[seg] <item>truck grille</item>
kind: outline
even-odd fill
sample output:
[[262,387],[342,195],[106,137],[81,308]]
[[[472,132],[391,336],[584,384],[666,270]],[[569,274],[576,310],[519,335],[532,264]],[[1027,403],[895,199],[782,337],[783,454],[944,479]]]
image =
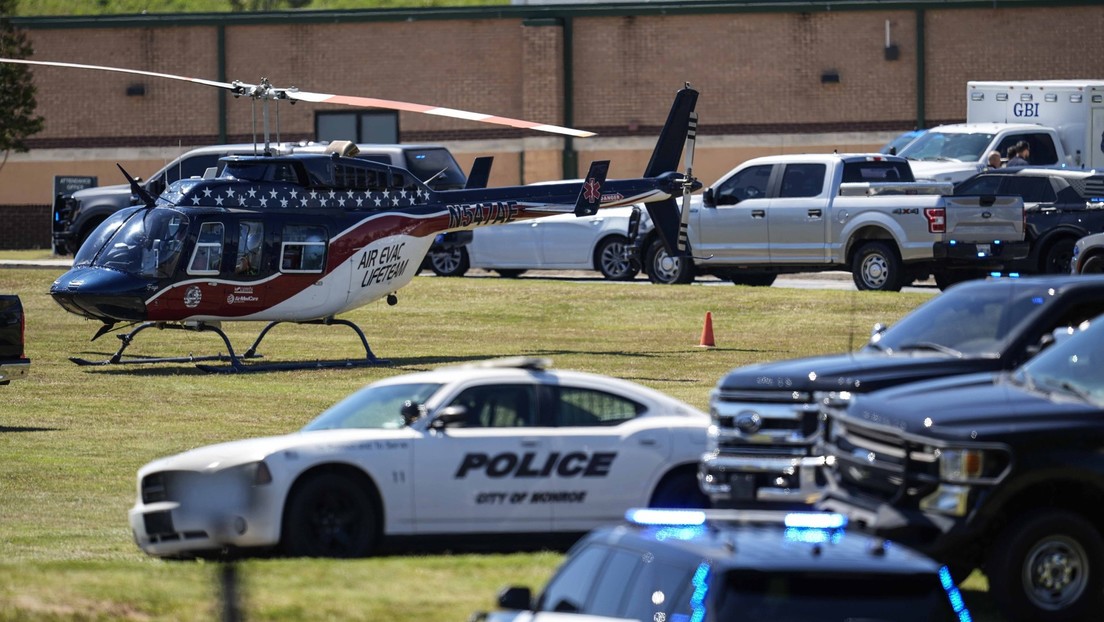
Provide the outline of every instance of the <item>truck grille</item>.
[[798,391],[730,391],[715,393],[712,405],[713,415],[717,430],[716,441],[718,450],[734,449],[745,452],[752,446],[759,450],[769,450],[784,454],[793,453],[794,448],[811,446],[819,436],[819,413],[810,393]]
[[844,421],[836,417],[829,417],[825,453],[833,457],[835,462],[834,471],[840,482],[846,487],[888,502],[897,502],[903,499],[920,499],[934,491],[938,483],[938,451],[907,440],[890,429],[863,426],[851,420]]

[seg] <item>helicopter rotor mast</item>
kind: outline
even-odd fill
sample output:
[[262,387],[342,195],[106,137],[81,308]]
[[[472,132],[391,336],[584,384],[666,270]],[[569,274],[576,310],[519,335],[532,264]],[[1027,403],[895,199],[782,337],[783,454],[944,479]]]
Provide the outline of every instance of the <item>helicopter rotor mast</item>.
[[316,103],[325,103],[368,108],[379,108],[439,116],[582,138],[594,136],[594,132],[457,109],[384,99],[309,92],[293,87],[286,88],[274,87],[267,78],[262,78],[259,84],[250,84],[238,81],[230,83],[149,71],[103,66],[51,61],[38,61],[0,57],[0,62],[29,65],[97,70],[185,81],[227,90],[236,97],[248,97],[255,102],[261,99],[266,153],[270,143],[269,116],[269,102],[275,100],[304,101]]

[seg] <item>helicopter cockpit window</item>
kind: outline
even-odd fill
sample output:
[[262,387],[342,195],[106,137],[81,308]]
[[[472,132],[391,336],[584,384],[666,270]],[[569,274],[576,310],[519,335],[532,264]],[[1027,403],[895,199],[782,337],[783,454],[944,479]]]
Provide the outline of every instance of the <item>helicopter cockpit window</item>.
[[281,272],[290,273],[319,273],[323,271],[325,264],[326,242],[326,231],[323,226],[289,225],[284,228],[281,252]]
[[260,273],[262,248],[264,236],[262,223],[257,221],[241,221],[239,225],[239,232],[238,247],[235,268],[235,273],[239,275],[252,276]]
[[91,265],[96,256],[108,241],[128,219],[144,208],[136,207],[121,210],[110,216],[105,220],[91,233],[75,255],[73,262],[73,266]]
[[207,222],[202,224],[187,272],[191,275],[217,275],[221,269],[224,232],[224,225],[220,222]]
[[93,264],[149,277],[166,278],[172,275],[179,260],[187,231],[188,218],[173,209],[155,208],[141,210],[119,227]]

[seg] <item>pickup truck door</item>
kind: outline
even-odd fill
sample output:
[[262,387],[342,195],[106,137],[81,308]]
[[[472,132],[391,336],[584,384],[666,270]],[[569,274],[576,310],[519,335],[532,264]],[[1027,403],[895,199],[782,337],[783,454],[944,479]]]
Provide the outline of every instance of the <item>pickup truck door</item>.
[[695,256],[711,257],[728,261],[742,261],[765,263],[768,259],[768,208],[770,204],[769,191],[775,165],[767,164],[738,169],[731,176],[716,183],[713,187],[714,205],[702,205],[698,214],[696,230],[698,235],[691,241]]
[[777,197],[770,199],[768,224],[769,256],[771,263],[824,263],[828,261],[827,241],[829,193],[826,188],[827,166],[822,163],[790,163],[784,165]]

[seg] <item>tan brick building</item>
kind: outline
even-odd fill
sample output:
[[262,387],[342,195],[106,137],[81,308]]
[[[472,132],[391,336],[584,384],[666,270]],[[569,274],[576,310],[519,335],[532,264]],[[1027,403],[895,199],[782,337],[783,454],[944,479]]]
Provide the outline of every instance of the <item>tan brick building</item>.
[[[675,90],[687,81],[700,90],[700,134],[695,172],[706,184],[748,157],[772,153],[873,149],[901,130],[964,119],[967,80],[1101,78],[1104,48],[1094,43],[1104,29],[1104,8],[1099,1],[1065,0],[753,2],[521,6],[445,9],[18,19],[36,49],[34,59],[121,67],[223,81],[271,79],[275,84],[316,92],[366,96],[438,105],[592,129],[599,137],[572,140],[411,113],[398,117],[402,141],[447,144],[466,167],[476,155],[495,154],[494,185],[570,177],[592,159],[611,158],[613,178],[640,174]],[[97,175],[103,184],[120,181],[115,161],[144,176],[190,146],[252,140],[251,104],[197,84],[107,72],[35,67],[34,73],[45,130],[31,139],[32,152],[13,155],[0,173],[0,205],[48,204],[53,175]],[[281,139],[314,139],[316,115],[336,106],[280,105]]]

